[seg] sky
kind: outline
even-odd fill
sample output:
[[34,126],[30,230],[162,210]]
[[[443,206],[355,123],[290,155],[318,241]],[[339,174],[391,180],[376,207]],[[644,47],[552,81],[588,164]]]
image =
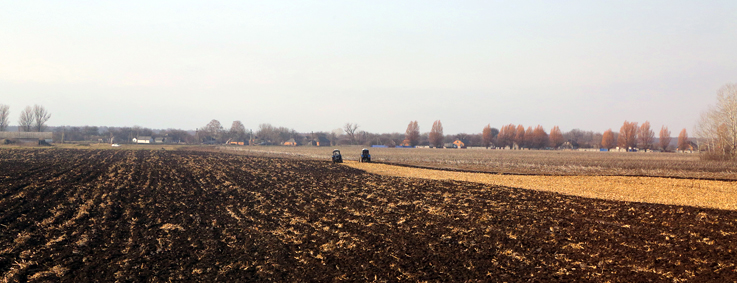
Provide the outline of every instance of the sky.
[[505,124],[541,125],[547,130],[558,125],[564,132],[575,128],[600,132],[611,128],[617,132],[624,121],[650,122],[656,133],[664,124],[676,135],[683,127],[691,132],[701,112],[716,102],[716,91],[726,83],[737,83],[737,1],[257,1],[0,1],[0,104],[10,105],[10,123],[16,126],[21,110],[37,103],[51,112],[50,126],[140,126],[158,129],[175,128],[193,130],[216,118],[227,128],[236,119],[252,130],[264,123],[291,128],[301,132],[330,131],[350,122],[369,132],[404,132],[410,121],[418,120],[421,132],[428,132],[436,119],[442,122],[445,134],[478,133],[488,124],[498,128]]

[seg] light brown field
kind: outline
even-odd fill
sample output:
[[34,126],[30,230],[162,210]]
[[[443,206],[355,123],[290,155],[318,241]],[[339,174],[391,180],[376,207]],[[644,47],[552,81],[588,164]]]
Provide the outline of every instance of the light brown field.
[[406,167],[372,163],[361,163],[349,160],[346,165],[372,173],[391,176],[440,180],[456,180],[544,191],[556,192],[564,194],[584,197],[623,201],[695,206],[722,209],[737,210],[737,183],[726,181],[719,181],[649,177],[607,176],[562,176],[506,175],[482,173],[457,172]]

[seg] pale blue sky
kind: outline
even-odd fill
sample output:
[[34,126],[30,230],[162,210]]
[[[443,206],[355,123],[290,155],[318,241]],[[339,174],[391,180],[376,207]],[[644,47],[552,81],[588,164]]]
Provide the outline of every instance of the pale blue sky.
[[727,83],[737,83],[737,1],[263,1],[0,1],[0,104],[10,105],[12,125],[26,105],[41,104],[53,113],[49,125],[141,126],[145,127],[195,129],[216,118],[227,128],[233,120],[240,120],[250,129],[264,122],[305,132],[337,129],[347,122],[359,123],[362,130],[373,132],[403,132],[410,120],[418,120],[422,132],[428,132],[434,120],[442,120],[446,134],[479,132],[488,123],[497,128],[504,124],[543,125],[547,131],[556,124],[566,131],[575,128],[602,132],[610,127],[617,132],[624,120],[643,122],[647,119],[657,131],[664,124],[676,135],[682,127],[691,131],[701,111],[714,102],[716,89]]

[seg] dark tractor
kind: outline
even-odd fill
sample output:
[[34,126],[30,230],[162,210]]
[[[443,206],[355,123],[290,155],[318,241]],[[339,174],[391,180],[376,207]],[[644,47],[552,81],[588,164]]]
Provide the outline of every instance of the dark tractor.
[[334,149],[332,153],[332,159],[333,163],[343,163],[342,155],[338,149]]
[[364,148],[361,153],[360,157],[359,162],[371,162],[371,157],[368,149]]

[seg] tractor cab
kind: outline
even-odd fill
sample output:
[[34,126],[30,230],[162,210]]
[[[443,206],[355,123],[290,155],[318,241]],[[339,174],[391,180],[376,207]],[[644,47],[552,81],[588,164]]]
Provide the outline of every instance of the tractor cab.
[[340,150],[336,149],[334,149],[332,153],[332,159],[333,163],[341,163],[343,162],[341,152],[340,154]]
[[364,148],[365,149],[362,149],[361,155],[359,161],[360,162],[371,162],[371,157],[368,149]]

